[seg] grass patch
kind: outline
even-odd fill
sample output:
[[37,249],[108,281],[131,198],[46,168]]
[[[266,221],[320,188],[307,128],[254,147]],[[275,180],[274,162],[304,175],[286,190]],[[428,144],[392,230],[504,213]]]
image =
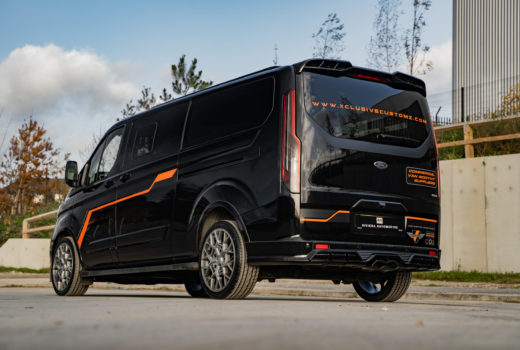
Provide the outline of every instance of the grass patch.
[[520,284],[520,273],[483,273],[475,271],[468,272],[458,271],[435,271],[431,272],[413,272],[413,278],[419,280],[445,281],[460,282],[481,282],[486,283],[509,284]]
[[11,272],[31,273],[49,273],[49,268],[37,269],[24,268],[20,268],[8,267],[0,266],[0,273]]

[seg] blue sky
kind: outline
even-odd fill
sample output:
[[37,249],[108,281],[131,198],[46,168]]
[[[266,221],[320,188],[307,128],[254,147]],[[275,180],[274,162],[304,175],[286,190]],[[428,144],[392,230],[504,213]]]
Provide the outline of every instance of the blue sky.
[[[10,119],[12,132],[31,111],[36,119],[44,123],[60,148],[73,152],[74,157],[92,134],[108,127],[118,116],[125,101],[135,96],[142,85],[150,86],[157,92],[169,85],[169,65],[176,63],[180,55],[186,54],[188,58],[197,57],[205,78],[218,83],[272,65],[275,42],[278,47],[279,64],[291,64],[312,56],[314,42],[312,36],[329,13],[336,12],[345,25],[346,36],[343,57],[356,65],[364,65],[366,60],[366,47],[373,30],[376,1],[261,1],[257,2],[235,1],[48,1],[0,0],[0,80],[6,75],[16,80],[7,87],[0,85],[0,138]],[[451,0],[434,0],[431,9],[426,15],[427,26],[423,36],[424,42],[431,46],[434,63],[439,59],[436,69],[425,78],[434,93],[449,89],[450,79],[446,49],[451,48],[452,4]],[[411,25],[411,0],[403,1],[401,20],[403,27]],[[32,94],[37,94],[29,101],[18,101],[23,107],[12,108],[13,94]],[[66,74],[73,75],[67,81],[75,86],[84,86],[76,91],[65,83],[56,87]],[[77,62],[91,62],[83,76],[72,67],[86,67]],[[111,83],[106,83],[98,76],[99,71],[111,76]],[[49,68],[50,62],[57,57],[64,57]],[[26,86],[17,79],[32,81],[31,86]],[[72,66],[63,73],[60,68],[68,64]],[[42,84],[42,91],[34,88],[34,84]],[[90,99],[78,95],[93,93]],[[99,97],[103,90],[110,98]],[[96,95],[94,81],[100,88]],[[53,85],[59,93],[51,94]],[[26,69],[22,62],[27,65],[37,65]],[[68,137],[61,135],[64,127]]]

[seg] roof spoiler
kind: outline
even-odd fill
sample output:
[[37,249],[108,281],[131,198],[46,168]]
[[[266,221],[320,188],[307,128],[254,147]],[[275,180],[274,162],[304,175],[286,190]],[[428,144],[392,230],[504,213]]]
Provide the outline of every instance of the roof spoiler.
[[295,64],[294,66],[295,70],[298,74],[306,71],[329,75],[336,76],[350,76],[356,78],[363,76],[366,78],[372,77],[376,79],[368,79],[370,80],[376,80],[387,84],[393,87],[410,90],[414,90],[426,96],[426,89],[424,81],[410,75],[400,72],[389,73],[370,69],[367,68],[355,67],[348,61],[335,60],[329,59],[311,59]]

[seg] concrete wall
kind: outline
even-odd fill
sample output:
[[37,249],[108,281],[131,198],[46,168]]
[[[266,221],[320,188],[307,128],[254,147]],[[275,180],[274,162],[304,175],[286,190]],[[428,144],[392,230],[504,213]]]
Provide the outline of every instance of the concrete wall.
[[520,272],[520,154],[440,161],[441,177],[441,246],[442,252],[441,266],[443,270],[476,270],[484,272]]
[[33,238],[29,239],[16,239],[10,238],[5,244],[0,247],[0,266],[9,267],[22,268],[41,269],[50,267],[49,249],[50,245],[50,239]]

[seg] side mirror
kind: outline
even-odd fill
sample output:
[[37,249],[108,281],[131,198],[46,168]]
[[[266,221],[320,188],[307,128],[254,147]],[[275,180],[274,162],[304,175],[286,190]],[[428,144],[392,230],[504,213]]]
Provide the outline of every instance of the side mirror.
[[78,177],[78,169],[77,162],[75,161],[67,161],[65,171],[65,181],[67,185],[74,188],[79,186]]

